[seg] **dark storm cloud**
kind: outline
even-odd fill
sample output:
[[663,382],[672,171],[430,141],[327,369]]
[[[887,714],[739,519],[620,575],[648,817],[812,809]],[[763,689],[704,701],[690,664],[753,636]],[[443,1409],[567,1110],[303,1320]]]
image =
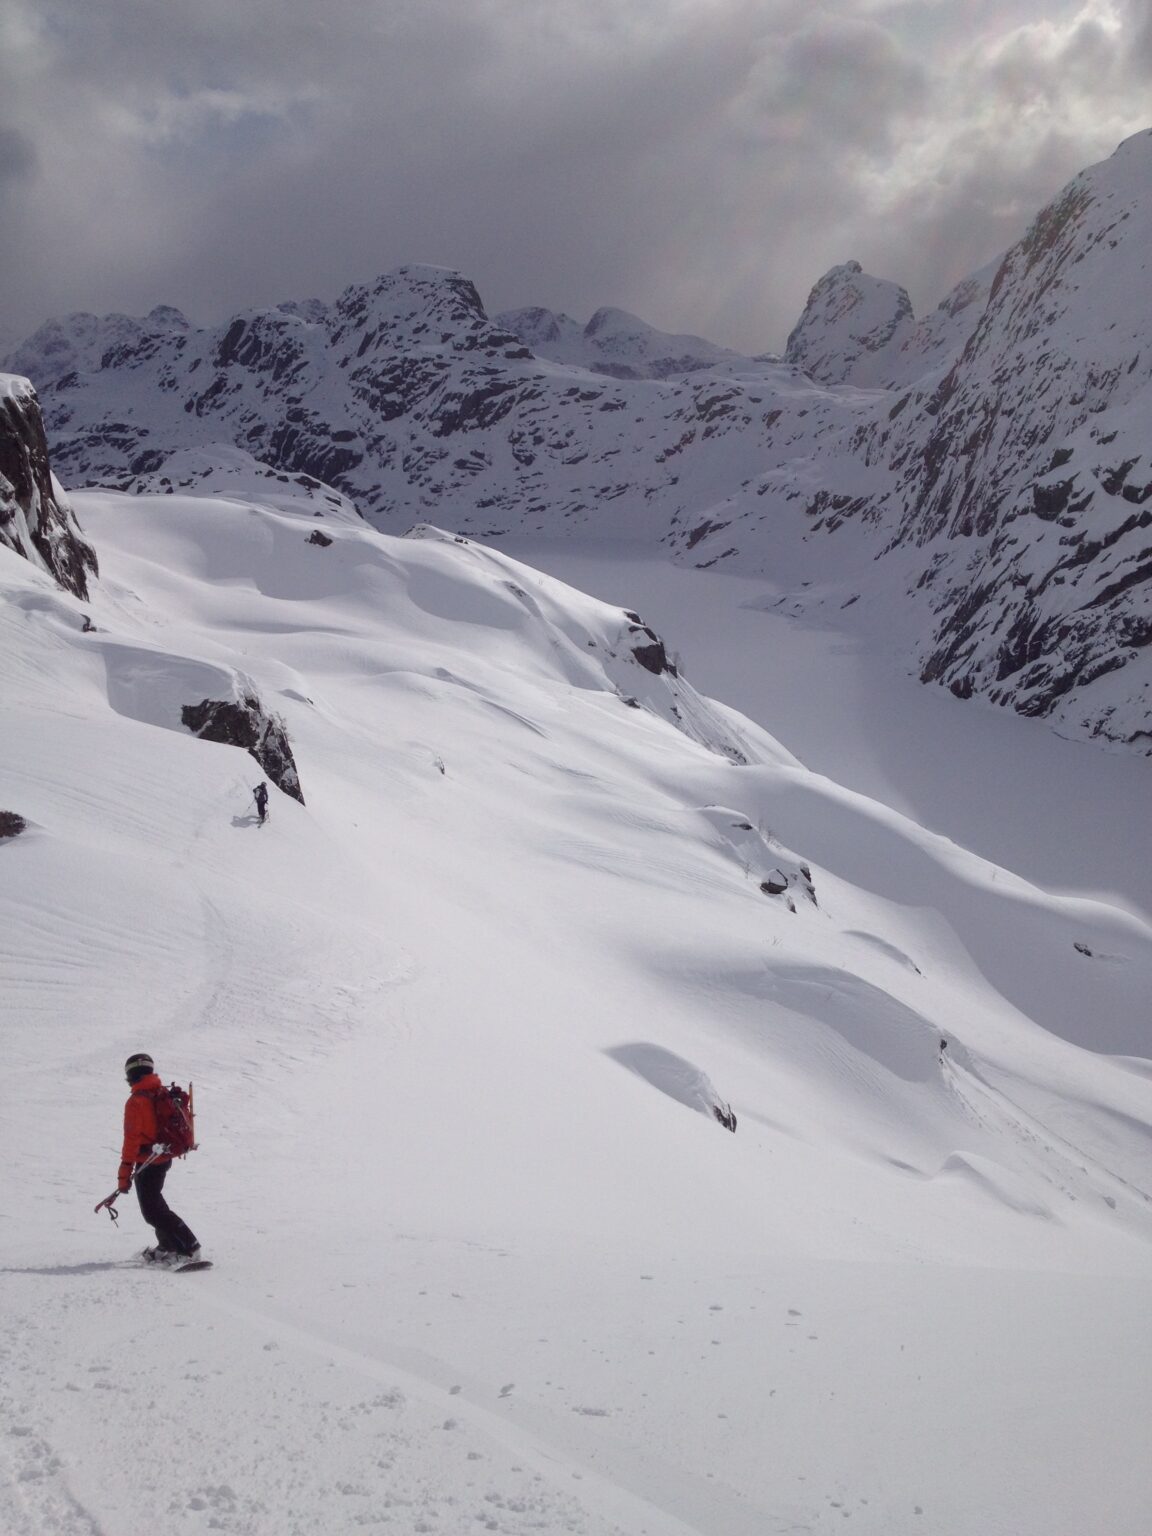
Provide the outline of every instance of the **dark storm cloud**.
[[156,0],[10,0],[0,17],[0,74],[9,138],[0,129],[0,186],[13,188],[3,226],[4,329],[26,331],[47,313],[176,302],[198,319],[220,319],[236,307],[336,291],[408,260],[457,265],[476,281],[491,309],[538,301],[585,318],[600,303],[620,304],[667,328],[694,329],[750,350],[779,344],[820,272],[850,256],[910,287],[920,309],[1019,235],[1033,213],[1073,173],[1143,123],[1152,40],[1146,5],[1118,0],[662,0],[234,0],[204,0],[181,8]]

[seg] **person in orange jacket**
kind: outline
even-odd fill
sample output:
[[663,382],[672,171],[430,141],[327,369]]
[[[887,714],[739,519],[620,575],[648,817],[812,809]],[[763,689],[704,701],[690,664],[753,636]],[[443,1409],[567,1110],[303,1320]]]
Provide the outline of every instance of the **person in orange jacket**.
[[163,1262],[179,1258],[199,1259],[200,1247],[197,1238],[164,1199],[162,1190],[171,1162],[170,1155],[152,1152],[158,1136],[153,1094],[164,1085],[155,1071],[153,1059],[144,1052],[128,1057],[124,1069],[131,1091],[125,1107],[123,1151],[118,1174],[117,1194],[127,1194],[134,1181],[142,1215],[155,1232],[158,1244],[143,1251],[145,1259]]

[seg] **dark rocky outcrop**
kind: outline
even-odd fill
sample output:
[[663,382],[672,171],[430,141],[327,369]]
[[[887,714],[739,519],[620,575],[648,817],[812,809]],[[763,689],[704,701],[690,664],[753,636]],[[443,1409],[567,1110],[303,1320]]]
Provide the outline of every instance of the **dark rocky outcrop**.
[[0,542],[50,573],[61,586],[83,599],[88,597],[87,576],[98,572],[94,549],[83,537],[67,500],[52,475],[39,403],[31,383],[13,376],[0,375]]
[[239,700],[203,700],[199,704],[185,706],[181,712],[182,723],[202,739],[240,747],[251,755],[276,787],[302,804],[304,800],[297,770],[284,722],[276,716],[268,713],[255,695],[248,695]]
[[321,547],[329,547],[333,542],[332,538],[325,534],[320,529],[314,529],[311,533],[307,541],[309,544]]
[[15,813],[8,811],[0,811],[0,840],[14,838],[26,830],[26,822],[22,817]]
[[625,616],[629,622],[629,633],[633,635],[643,635],[648,643],[632,644],[632,654],[638,663],[656,676],[666,673],[674,677],[678,676],[678,668],[668,657],[664,642],[636,613],[628,611]]

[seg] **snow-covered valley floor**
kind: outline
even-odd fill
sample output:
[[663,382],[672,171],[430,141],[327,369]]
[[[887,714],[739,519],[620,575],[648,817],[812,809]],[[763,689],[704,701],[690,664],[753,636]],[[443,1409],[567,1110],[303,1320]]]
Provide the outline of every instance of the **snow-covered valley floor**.
[[[0,962],[6,1071],[0,1131],[0,1531],[16,1536],[268,1536],[496,1532],[737,1536],[845,1531],[861,1536],[1146,1536],[1152,1505],[1146,1431],[1152,1410],[1152,1069],[1148,1064],[1152,945],[1135,839],[1087,804],[1064,803],[1064,854],[1033,841],[1068,773],[1130,815],[1146,764],[1092,754],[1025,727],[1036,786],[1022,810],[1002,800],[978,714],[953,792],[940,783],[956,734],[923,735],[934,696],[909,684],[903,739],[925,743],[920,782],[884,766],[900,705],[870,709],[831,679],[829,632],[790,624],[787,730],[770,718],[772,661],[734,628],[728,659],[711,598],[659,613],[661,584],[722,578],[600,564],[586,585],[656,624],[696,685],[762,716],[758,725],[633,659],[638,633],[626,615],[489,550],[433,533],[398,541],[328,518],[329,548],[309,545],[310,517],[239,502],[85,494],[74,499],[103,567],[92,602],[82,605],[0,549],[0,806],[28,823],[0,846]],[[166,1191],[217,1267],[186,1277],[131,1266],[149,1234],[129,1201],[117,1227],[91,1209],[115,1184],[125,1056],[142,1048],[196,1093],[201,1150],[174,1168]],[[251,685],[288,722],[307,805],[274,791],[267,826],[251,815],[258,767],[236,748],[199,741],[179,725],[180,706]],[[739,1123],[731,1136],[711,1112],[729,1102]]]
[[1152,768],[1145,758],[1055,736],[1047,726],[981,700],[960,701],[940,687],[925,687],[915,679],[898,627],[902,603],[878,612],[876,605],[846,603],[862,578],[853,550],[833,580],[822,584],[817,573],[828,546],[812,550],[802,562],[793,548],[775,580],[684,567],[654,559],[644,546],[515,537],[496,546],[571,584],[609,600],[640,606],[648,620],[674,638],[693,684],[765,725],[811,769],[877,800],[1050,890],[1103,896],[1152,919]]

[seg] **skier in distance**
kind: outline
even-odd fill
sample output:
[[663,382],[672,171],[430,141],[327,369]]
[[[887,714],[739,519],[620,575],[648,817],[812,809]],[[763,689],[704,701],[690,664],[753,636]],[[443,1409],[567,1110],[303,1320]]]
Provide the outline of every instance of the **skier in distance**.
[[261,782],[253,792],[260,825],[264,823],[267,815],[268,791],[266,783]]
[[153,1059],[145,1052],[127,1058],[125,1073],[131,1091],[125,1106],[123,1151],[118,1174],[118,1193],[127,1194],[134,1180],[141,1213],[156,1234],[157,1246],[143,1249],[143,1258],[155,1262],[183,1259],[199,1260],[200,1243],[184,1222],[169,1207],[162,1192],[171,1161],[170,1155],[153,1153],[153,1145],[157,1140],[156,1114],[152,1095],[164,1085],[155,1071]]

